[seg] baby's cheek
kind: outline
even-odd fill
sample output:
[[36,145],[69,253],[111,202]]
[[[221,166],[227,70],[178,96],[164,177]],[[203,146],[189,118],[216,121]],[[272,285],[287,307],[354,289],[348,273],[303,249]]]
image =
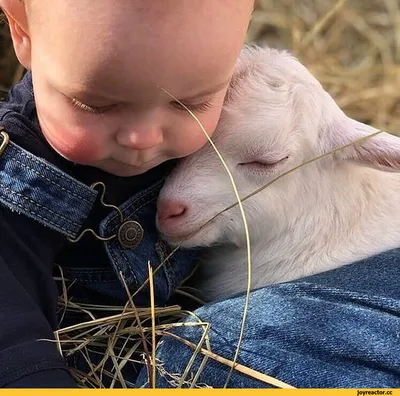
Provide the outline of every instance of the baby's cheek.
[[[183,138],[180,139],[181,144],[180,147],[180,156],[186,156],[191,154],[195,152],[205,145],[209,141],[206,135],[196,121],[190,120],[186,130],[182,132]],[[218,117],[220,113],[219,112],[208,116],[202,117],[198,117],[200,121],[202,126],[207,133],[208,136],[212,137],[218,122]]]
[[95,128],[84,128],[74,125],[68,125],[68,120],[60,120],[45,109],[41,108],[38,112],[38,117],[44,136],[55,151],[65,158],[75,163],[85,165],[89,165],[104,158],[104,144],[95,138],[94,134],[89,132]]

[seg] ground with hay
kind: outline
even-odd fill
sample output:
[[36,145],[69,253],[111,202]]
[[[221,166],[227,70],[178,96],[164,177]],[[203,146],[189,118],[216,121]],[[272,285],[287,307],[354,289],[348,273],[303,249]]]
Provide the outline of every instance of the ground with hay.
[[[397,134],[400,130],[400,90],[396,88],[400,83],[400,7],[397,0],[372,1],[350,0],[259,0],[253,16],[247,41],[290,49],[313,73],[336,100],[342,109],[351,117],[379,128]],[[177,386],[207,387],[207,384],[195,384],[199,373],[190,373],[190,365],[182,377],[165,372],[161,362],[156,362],[153,345],[160,336],[171,334],[171,330],[182,325],[179,321],[188,314],[186,310],[202,303],[196,297],[195,291],[188,286],[182,286],[176,292],[183,302],[191,296],[193,303],[188,306],[155,307],[137,308],[127,292],[127,303],[125,307],[84,305],[75,303],[68,294],[71,282],[63,277],[61,272],[58,280],[62,291],[59,302],[60,318],[67,311],[85,314],[85,320],[80,323],[62,328],[56,332],[56,339],[61,353],[71,361],[78,356],[80,360],[86,363],[87,371],[71,370],[81,387],[125,387],[133,385],[124,376],[124,368],[132,363],[139,368],[143,361],[147,367],[150,387],[153,383],[156,371]],[[5,90],[20,79],[24,72],[15,59],[7,29],[3,24],[0,29],[0,89]],[[278,387],[288,386],[267,376],[237,364],[235,369]],[[195,350],[232,368],[233,362],[226,359],[196,345],[188,345]],[[200,321],[186,325],[203,327],[207,344],[207,324]],[[95,352],[99,358],[93,361],[89,352]],[[152,290],[152,277],[150,272],[149,283]]]

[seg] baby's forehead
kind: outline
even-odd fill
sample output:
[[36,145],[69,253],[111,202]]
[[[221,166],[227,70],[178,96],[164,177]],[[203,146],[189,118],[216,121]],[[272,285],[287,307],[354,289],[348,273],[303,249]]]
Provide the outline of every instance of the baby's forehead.
[[27,4],[32,46],[32,68],[46,69],[46,74],[56,84],[72,87],[76,91],[93,90],[101,95],[120,101],[136,99],[139,91],[143,101],[154,99],[154,90],[161,86],[179,98],[189,97],[229,80],[243,42],[252,8],[253,0],[242,0],[234,5],[228,0],[206,0],[198,1],[176,0],[131,0],[30,0]]
[[[117,63],[123,54],[129,57],[132,52],[140,52],[143,62],[162,61],[162,64],[153,63],[145,64],[146,68],[166,67],[170,64],[180,64],[186,56],[185,63],[193,58],[193,65],[201,61],[203,67],[217,68],[218,64],[235,60],[238,52],[244,41],[240,30],[246,31],[246,18],[239,13],[241,7],[230,7],[223,1],[202,0],[201,2],[189,2],[181,0],[152,0],[150,6],[146,1],[106,0],[99,1],[87,0],[30,0],[32,36],[33,43],[42,46],[49,43],[59,53],[70,50],[72,56],[81,52],[87,52],[87,59],[95,53],[101,61],[111,59]],[[225,12],[225,16],[220,15],[217,10]],[[126,63],[127,59],[123,58],[121,62]],[[210,10],[203,5],[209,5]],[[69,47],[74,46],[73,51]]]

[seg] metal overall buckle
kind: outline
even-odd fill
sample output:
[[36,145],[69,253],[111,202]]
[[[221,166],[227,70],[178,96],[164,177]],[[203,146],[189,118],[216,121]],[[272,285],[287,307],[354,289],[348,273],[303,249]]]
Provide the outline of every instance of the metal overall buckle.
[[0,144],[0,154],[1,156],[7,147],[10,140],[9,137],[8,133],[5,131],[4,127],[0,126],[0,135],[2,139],[1,143]]
[[101,241],[109,241],[117,238],[120,245],[124,248],[128,248],[133,249],[137,247],[143,239],[144,231],[142,227],[138,222],[129,220],[125,222],[122,212],[117,206],[110,204],[104,202],[104,197],[106,190],[105,184],[101,182],[96,182],[89,187],[93,189],[100,186],[101,187],[100,196],[100,203],[103,207],[112,209],[116,211],[119,217],[120,225],[116,233],[108,237],[102,237],[95,232],[92,228],[86,228],[74,239],[68,237],[68,242],[74,243],[78,242],[86,233],[90,233],[97,239]]

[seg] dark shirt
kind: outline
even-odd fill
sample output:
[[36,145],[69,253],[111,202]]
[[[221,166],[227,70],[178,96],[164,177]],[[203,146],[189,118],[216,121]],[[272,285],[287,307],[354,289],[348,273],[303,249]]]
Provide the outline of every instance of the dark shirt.
[[[52,274],[54,261],[60,264],[67,262],[80,266],[84,251],[91,251],[91,258],[99,265],[108,266],[109,262],[102,244],[92,238],[84,238],[80,244],[69,244],[63,235],[44,227],[34,220],[0,206],[0,387],[76,387],[75,383],[68,371],[65,363],[58,351],[55,343],[41,340],[54,340],[53,332],[58,326],[56,310],[58,291]],[[40,129],[35,106],[30,73],[27,73],[22,81],[11,89],[7,98],[0,102],[0,125],[5,127],[12,141],[37,156],[45,159],[70,175],[88,185],[100,180],[107,185],[105,200],[118,206],[137,192],[150,185],[160,178],[173,164],[167,163],[152,170],[143,175],[129,178],[113,176],[95,168],[73,164],[60,156],[49,146]],[[100,214],[93,213],[93,222],[97,222]]]

